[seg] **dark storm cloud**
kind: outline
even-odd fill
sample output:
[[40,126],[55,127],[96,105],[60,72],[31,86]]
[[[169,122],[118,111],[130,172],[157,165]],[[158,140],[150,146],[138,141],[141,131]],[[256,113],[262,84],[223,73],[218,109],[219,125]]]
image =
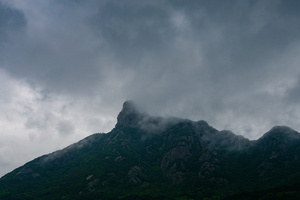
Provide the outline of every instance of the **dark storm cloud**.
[[[0,2],[0,48],[4,49],[8,46],[10,42],[10,37],[8,36],[15,34],[20,31],[25,27],[26,23],[26,21],[22,12],[16,9],[14,9]],[[4,57],[0,50],[0,64],[4,63],[3,62]]]
[[[175,115],[181,117],[206,120],[220,128],[233,129],[247,135],[250,129],[254,138],[261,134],[257,131],[276,122],[283,123],[289,120],[273,117],[284,111],[283,107],[287,105],[287,94],[298,90],[294,85],[300,72],[297,66],[299,43],[299,1],[293,1],[187,1],[91,1],[44,1],[30,6],[20,3],[15,3],[16,7],[25,13],[26,27],[7,49],[0,48],[4,58],[2,67],[15,76],[27,79],[31,82],[42,87],[46,93],[64,95],[72,99],[80,99],[83,104],[90,105],[95,110],[117,113],[123,101],[127,99],[133,99],[150,112],[165,115]],[[97,105],[91,105],[90,101]]]
[[115,1],[112,1],[101,7],[96,15],[92,17],[91,24],[96,34],[98,33],[104,38],[107,49],[112,52],[115,57],[122,62],[125,66],[129,65],[138,65],[144,55],[154,53],[158,55],[165,50],[174,34],[170,25],[168,9],[166,9],[162,6],[155,4],[154,5],[148,4],[143,1],[134,3],[129,1],[120,3]]
[[[229,3],[223,1],[173,2],[175,1],[148,4],[143,1],[139,3],[130,1],[121,3],[112,1],[100,8],[97,15],[92,18],[92,25],[103,39],[108,50],[117,63],[114,67],[121,69],[132,69],[133,78],[126,88],[128,88],[129,97],[134,96],[147,104],[149,99],[156,104],[169,104],[182,110],[188,109],[188,102],[193,106],[192,111],[197,105],[208,107],[207,113],[213,113],[222,108],[229,106],[225,101],[233,95],[247,96],[243,101],[251,100],[251,95],[264,84],[277,79],[281,80],[287,71],[293,70],[294,66],[280,65],[275,64],[282,59],[288,60],[290,55],[286,53],[299,43],[299,25],[298,20],[299,14],[292,8],[293,12],[288,12],[291,7],[298,7],[298,2],[274,1],[233,1]],[[261,97],[252,99],[261,101],[267,95],[263,93]]]
[[24,16],[22,12],[16,9],[14,9],[0,2],[0,31],[1,37],[5,37],[8,33],[8,31],[11,31],[15,29],[19,30],[21,28],[26,24],[25,21]]
[[83,16],[78,13],[72,13],[76,9],[76,5],[64,5],[45,2],[41,2],[36,5],[32,6],[34,12],[30,13],[30,9],[25,16],[27,21],[25,29],[20,30],[17,36],[12,35],[10,39],[12,41],[9,46],[1,48],[1,54],[3,55],[2,66],[16,76],[23,78],[23,76],[33,82],[37,82],[42,85],[51,90],[57,90],[61,92],[69,91],[74,93],[77,89],[81,91],[85,88],[92,87],[95,79],[98,79],[98,71],[95,67],[95,59],[99,53],[95,48],[97,48],[97,41],[94,41],[93,38],[89,38],[89,33],[85,31],[85,26],[82,21]]

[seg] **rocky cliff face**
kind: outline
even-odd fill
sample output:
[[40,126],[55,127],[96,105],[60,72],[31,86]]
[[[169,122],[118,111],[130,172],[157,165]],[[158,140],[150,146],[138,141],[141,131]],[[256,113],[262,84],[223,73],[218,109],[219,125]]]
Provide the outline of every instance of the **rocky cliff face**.
[[282,126],[276,126],[268,132],[256,142],[257,149],[260,153],[260,158],[261,160],[257,168],[260,175],[261,176],[268,174],[273,174],[285,168],[289,168],[296,161],[297,161],[300,154],[300,147],[299,143],[300,139],[300,134],[294,130],[288,127]]
[[0,179],[0,199],[93,199],[97,198],[110,199],[135,199],[139,198],[150,199],[202,198],[219,195],[220,197],[235,192],[269,188],[285,184],[295,179],[300,172],[300,133],[286,127],[275,127],[257,141],[252,141],[228,131],[219,131],[210,126],[204,121],[195,122],[187,119],[154,117],[139,111],[133,102],[125,102],[122,110],[118,116],[118,121],[114,129],[106,134],[95,134],[62,150],[36,159],[13,171]]
[[142,114],[138,109],[135,104],[131,101],[126,101],[125,103],[124,101],[123,107],[117,118],[118,123],[117,124],[116,126],[124,126],[128,127],[133,126],[137,126],[142,122],[145,117],[146,119],[146,114]]

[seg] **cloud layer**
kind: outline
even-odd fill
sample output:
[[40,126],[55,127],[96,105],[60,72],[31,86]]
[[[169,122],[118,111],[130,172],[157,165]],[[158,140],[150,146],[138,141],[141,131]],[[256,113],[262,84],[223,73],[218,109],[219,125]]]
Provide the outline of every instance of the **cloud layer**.
[[4,166],[0,175],[33,158],[65,146],[95,132],[107,132],[114,126],[117,114],[125,100],[132,99],[149,113],[164,116],[174,116],[198,120],[202,119],[218,129],[229,129],[236,133],[255,140],[274,125],[283,124],[300,131],[299,119],[300,75],[300,43],[299,2],[279,0],[247,1],[158,1],[113,0],[100,2],[95,0],[79,1],[42,0],[42,1],[0,0],[0,72],[1,84],[0,111],[1,115],[0,150],[0,163]]

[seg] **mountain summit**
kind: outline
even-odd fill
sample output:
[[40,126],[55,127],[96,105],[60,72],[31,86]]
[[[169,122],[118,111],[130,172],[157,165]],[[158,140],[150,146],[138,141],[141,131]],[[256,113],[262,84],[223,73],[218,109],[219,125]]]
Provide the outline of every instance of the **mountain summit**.
[[283,141],[287,142],[296,139],[300,139],[300,134],[296,131],[290,128],[291,127],[283,126],[276,126],[274,127],[260,138],[260,140],[273,139],[278,140],[283,142]]
[[141,120],[145,117],[146,114],[142,114],[138,109],[134,102],[132,101],[127,101],[123,103],[123,107],[117,118],[117,125],[115,126],[135,126],[140,123],[138,122]]
[[98,199],[236,199],[300,199],[300,134],[287,127],[275,127],[258,140],[251,141],[230,131],[219,131],[204,121],[195,122],[187,119],[154,117],[140,111],[132,101],[126,101],[119,115],[115,128],[107,134],[100,133],[94,134],[64,149],[35,159],[7,174],[0,179],[0,200],[40,200],[75,199],[79,200]]

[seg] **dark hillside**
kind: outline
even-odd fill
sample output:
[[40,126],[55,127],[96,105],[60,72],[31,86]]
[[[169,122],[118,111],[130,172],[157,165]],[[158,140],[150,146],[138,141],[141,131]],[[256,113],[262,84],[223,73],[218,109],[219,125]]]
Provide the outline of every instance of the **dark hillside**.
[[106,134],[94,134],[64,149],[38,158],[16,169],[0,179],[0,200],[29,200],[85,199],[206,199],[259,199],[290,197],[295,199],[299,197],[300,151],[300,133],[286,127],[275,127],[257,141],[252,141],[228,131],[219,131],[210,126],[204,121],[195,122],[187,119],[154,117],[139,111],[132,102],[125,102],[123,108],[118,117],[118,121],[114,129]]

